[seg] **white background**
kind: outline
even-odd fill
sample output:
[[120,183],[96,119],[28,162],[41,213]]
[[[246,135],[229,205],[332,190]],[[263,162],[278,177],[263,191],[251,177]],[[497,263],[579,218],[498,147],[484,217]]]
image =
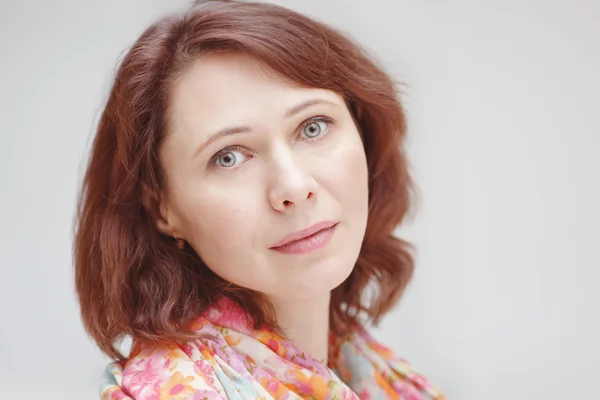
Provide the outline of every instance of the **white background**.
[[[452,399],[600,399],[600,257],[597,252],[600,227],[600,2],[591,0],[498,1],[381,0],[375,1],[278,1],[345,30],[374,53],[392,75],[408,85],[404,89],[409,117],[409,149],[421,196],[416,215],[400,232],[420,248],[415,278],[398,309],[386,319],[376,334],[416,365]],[[76,1],[4,0],[0,3],[0,215],[0,398],[96,399],[99,377],[106,361],[82,330],[73,288],[71,253],[72,226],[77,190],[87,149],[118,57],[152,20],[183,5],[185,1],[131,0]]]

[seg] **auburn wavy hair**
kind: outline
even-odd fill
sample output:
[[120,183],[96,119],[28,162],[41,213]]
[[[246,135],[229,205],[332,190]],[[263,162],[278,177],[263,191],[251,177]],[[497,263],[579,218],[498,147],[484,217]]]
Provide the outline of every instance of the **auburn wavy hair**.
[[396,84],[365,51],[338,30],[275,4],[229,1],[197,2],[183,12],[161,19],[148,28],[131,47],[120,63],[98,125],[81,189],[76,219],[74,246],[75,283],[84,326],[104,353],[116,359],[124,358],[112,345],[125,334],[139,341],[180,341],[192,339],[192,333],[186,330],[186,324],[222,296],[228,296],[246,310],[258,328],[265,323],[277,324],[269,303],[258,293],[232,285],[213,273],[189,246],[180,250],[171,238],[161,234],[155,225],[159,213],[158,200],[166,179],[157,155],[167,132],[165,112],[172,83],[191,62],[211,52],[237,52],[254,57],[274,73],[300,86],[332,90],[343,96],[362,136],[367,159],[369,179],[369,211],[367,227],[359,257],[350,276],[332,292],[330,330],[339,335],[346,335],[356,323],[376,323],[396,303],[411,277],[413,270],[412,245],[394,236],[393,232],[407,214],[411,203],[412,185],[404,149],[405,119]]

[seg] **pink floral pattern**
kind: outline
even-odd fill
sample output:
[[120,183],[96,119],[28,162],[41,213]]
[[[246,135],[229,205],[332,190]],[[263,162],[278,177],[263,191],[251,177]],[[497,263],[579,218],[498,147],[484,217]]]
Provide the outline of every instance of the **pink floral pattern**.
[[406,361],[397,356],[388,348],[375,341],[364,329],[360,328],[349,338],[332,338],[329,365],[325,365],[303,353],[292,343],[270,329],[253,330],[242,310],[230,301],[224,300],[194,321],[191,328],[198,333],[198,339],[182,344],[169,343],[157,344],[137,343],[124,364],[114,363],[107,367],[101,388],[101,400],[137,400],[272,399],[277,400],[304,399],[334,400],[369,399],[444,400],[444,396],[438,391]]

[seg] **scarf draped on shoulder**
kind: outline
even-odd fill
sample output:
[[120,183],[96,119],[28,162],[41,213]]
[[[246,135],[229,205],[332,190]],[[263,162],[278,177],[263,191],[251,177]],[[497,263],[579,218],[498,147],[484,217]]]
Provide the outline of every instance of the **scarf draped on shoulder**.
[[135,344],[127,362],[110,364],[105,371],[101,386],[101,400],[134,399],[138,400],[269,399],[314,399],[323,400],[378,399],[441,400],[446,398],[439,392],[407,362],[376,341],[363,329],[358,329],[348,338],[332,338],[332,349],[328,367],[307,355],[272,329],[266,328],[256,331],[249,326],[242,310],[233,302],[224,300],[193,321],[192,328],[198,335],[198,339],[182,344]]

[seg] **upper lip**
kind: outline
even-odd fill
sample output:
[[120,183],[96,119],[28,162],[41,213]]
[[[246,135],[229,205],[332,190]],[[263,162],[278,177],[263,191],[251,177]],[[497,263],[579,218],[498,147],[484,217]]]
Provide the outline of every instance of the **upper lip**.
[[273,248],[280,247],[295,241],[303,239],[312,235],[324,229],[327,229],[337,224],[333,221],[323,221],[315,224],[307,228],[287,235],[279,241],[270,247]]

